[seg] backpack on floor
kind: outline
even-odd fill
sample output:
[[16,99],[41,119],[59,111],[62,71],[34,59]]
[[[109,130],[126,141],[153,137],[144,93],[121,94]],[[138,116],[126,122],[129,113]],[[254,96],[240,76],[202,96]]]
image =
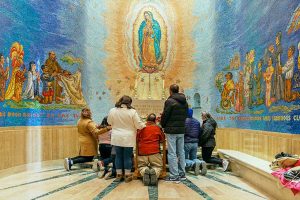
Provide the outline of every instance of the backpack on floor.
[[280,153],[279,153],[275,155],[275,159],[277,159],[283,157],[291,157],[298,158],[298,155],[293,155],[288,153],[282,152]]

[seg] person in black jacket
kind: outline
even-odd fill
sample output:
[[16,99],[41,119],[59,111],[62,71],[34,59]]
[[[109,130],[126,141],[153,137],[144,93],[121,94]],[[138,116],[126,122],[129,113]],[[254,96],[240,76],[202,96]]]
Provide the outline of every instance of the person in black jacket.
[[202,148],[202,157],[205,162],[209,163],[218,164],[223,167],[223,171],[226,171],[228,167],[229,163],[226,159],[222,159],[214,157],[212,157],[212,153],[216,145],[215,137],[215,133],[217,126],[217,122],[213,119],[209,113],[205,112],[202,113],[202,118],[203,122],[202,127],[203,132],[202,132],[199,143]]
[[188,117],[185,122],[185,127],[184,144],[185,158],[186,166],[186,170],[194,170],[195,174],[195,175],[199,175],[201,169],[201,174],[204,175],[207,173],[206,164],[204,161],[200,161],[197,157],[197,153],[199,138],[201,136],[202,128],[200,127],[200,123],[197,119],[193,118],[193,111],[192,109],[188,109]]
[[185,173],[185,164],[184,143],[185,123],[186,117],[187,119],[188,106],[185,95],[179,92],[179,86],[175,84],[170,86],[170,96],[165,102],[164,109],[161,118],[161,125],[164,129],[165,134],[166,132],[168,151],[168,162],[169,166],[170,176],[166,178],[166,181],[174,182],[178,183],[182,180],[186,180]]

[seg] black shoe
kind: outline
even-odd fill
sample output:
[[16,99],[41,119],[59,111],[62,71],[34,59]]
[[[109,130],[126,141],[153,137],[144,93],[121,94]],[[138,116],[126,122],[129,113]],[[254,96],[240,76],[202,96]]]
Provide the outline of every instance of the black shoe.
[[167,182],[169,182],[178,183],[176,184],[180,183],[180,178],[178,177],[169,177],[171,176],[165,178],[166,183]]
[[180,181],[183,181],[187,179],[185,175],[186,174],[180,174],[179,177]]
[[115,179],[114,182],[120,182],[124,180],[123,174],[117,174]]
[[147,186],[149,185],[151,180],[150,176],[150,172],[149,168],[147,168],[144,173],[143,180],[144,185]]
[[158,179],[158,178],[154,169],[152,169],[154,168],[150,169],[150,185],[155,186],[157,185]]
[[125,175],[125,179],[124,177],[125,183],[128,183],[132,181],[133,179],[133,174],[129,174]]

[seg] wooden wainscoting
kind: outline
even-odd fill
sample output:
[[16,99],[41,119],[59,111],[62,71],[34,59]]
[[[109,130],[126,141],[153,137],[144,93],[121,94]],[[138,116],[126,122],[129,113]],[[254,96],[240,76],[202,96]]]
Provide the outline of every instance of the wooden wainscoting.
[[61,159],[65,157],[74,156],[78,154],[78,145],[77,126],[46,126],[40,127],[8,127],[0,128],[0,170],[24,164],[48,160],[52,160]]
[[300,135],[294,134],[282,133],[262,131],[232,128],[219,128],[216,135],[217,143],[217,148],[224,149],[229,149],[243,152],[269,161],[273,160],[276,154],[282,152],[286,152],[300,155]]
[[[6,127],[0,128],[0,170],[24,164],[42,161],[62,159],[62,158],[74,156],[78,154],[78,145],[77,126],[44,126],[42,127]],[[230,149],[240,151],[269,161],[273,160],[274,155],[282,151],[300,155],[300,135],[296,135],[284,133],[267,132],[263,131],[229,128],[219,128],[217,131],[217,148],[224,149]]]

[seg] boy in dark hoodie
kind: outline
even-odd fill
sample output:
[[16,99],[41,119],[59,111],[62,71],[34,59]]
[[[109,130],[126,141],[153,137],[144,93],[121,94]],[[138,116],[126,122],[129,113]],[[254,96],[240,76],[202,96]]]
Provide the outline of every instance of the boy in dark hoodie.
[[188,113],[188,117],[185,122],[185,127],[184,146],[185,154],[186,170],[194,170],[195,174],[195,175],[199,175],[201,169],[201,174],[204,175],[207,173],[206,163],[197,159],[197,153],[199,138],[201,134],[202,130],[200,126],[200,122],[197,119],[193,118],[193,110],[189,108]]
[[157,180],[161,173],[163,164],[162,157],[160,153],[160,143],[165,140],[164,134],[161,129],[156,123],[156,115],[152,113],[152,114],[148,115],[147,120],[146,127],[139,132],[137,136],[138,144],[138,169],[140,173],[143,177],[143,182],[145,186],[152,185],[157,185]]

